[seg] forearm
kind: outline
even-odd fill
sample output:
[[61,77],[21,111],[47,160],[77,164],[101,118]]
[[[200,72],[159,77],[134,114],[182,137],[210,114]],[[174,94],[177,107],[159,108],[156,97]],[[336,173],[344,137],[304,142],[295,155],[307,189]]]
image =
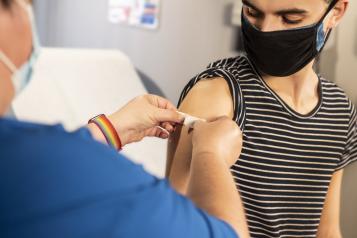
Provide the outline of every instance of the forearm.
[[317,233],[317,238],[341,238],[343,237],[341,232],[340,229],[327,229],[325,230],[319,230],[318,235]]
[[167,154],[166,175],[174,189],[181,194],[186,195],[187,193],[187,187],[191,164],[192,148],[191,142],[192,138],[190,134],[188,133],[188,129],[183,127],[179,127],[172,135],[169,139]]
[[169,179],[170,178],[171,170],[171,169],[173,165],[175,154],[177,153],[177,149],[179,141],[180,135],[181,137],[182,126],[180,127],[178,127],[174,133],[169,137],[167,148],[166,168],[165,173],[165,177]]
[[196,205],[210,214],[223,220],[230,224],[234,228],[241,238],[245,238],[250,237],[243,207],[241,199],[234,183],[233,178],[227,165],[223,159],[214,158],[211,154],[200,154],[198,155],[194,155],[191,165],[191,170],[188,187],[188,196],[194,201]]

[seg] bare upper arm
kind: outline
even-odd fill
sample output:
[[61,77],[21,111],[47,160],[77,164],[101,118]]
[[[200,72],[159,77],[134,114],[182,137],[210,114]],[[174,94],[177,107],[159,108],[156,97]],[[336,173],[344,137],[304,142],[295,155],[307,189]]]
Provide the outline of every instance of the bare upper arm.
[[[224,78],[214,78],[216,79],[202,80],[194,86],[183,101],[179,108],[180,111],[184,112],[197,117],[210,120],[222,116],[233,117],[233,106],[232,97],[227,83]],[[166,174],[174,188],[178,191],[182,193],[186,192],[190,166],[192,146],[191,145],[191,137],[186,127],[180,127],[169,139],[167,159]]]
[[328,191],[324,205],[321,218],[317,237],[325,238],[332,237],[337,238],[341,237],[340,224],[340,205],[341,187],[343,175],[343,169],[334,173],[332,177],[331,182],[329,186]]

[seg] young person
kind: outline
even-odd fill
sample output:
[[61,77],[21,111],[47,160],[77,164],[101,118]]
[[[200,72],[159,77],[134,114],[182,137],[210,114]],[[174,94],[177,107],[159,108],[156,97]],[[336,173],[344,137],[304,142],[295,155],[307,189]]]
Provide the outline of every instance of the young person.
[[[233,118],[243,131],[243,149],[239,160],[231,169],[237,186],[242,198],[250,230],[251,237],[272,237],[276,238],[291,237],[341,237],[339,219],[341,181],[344,168],[357,159],[357,130],[356,109],[343,91],[333,83],[316,74],[313,69],[314,62],[326,43],[331,32],[341,21],[348,6],[349,0],[243,0],[242,19],[242,31],[246,54],[218,61],[209,65],[207,69],[190,81],[183,91],[179,103],[179,110],[203,118],[212,118],[223,115]],[[187,190],[187,178],[191,164],[191,137],[186,128],[181,128],[170,140],[167,165],[167,174],[173,186],[184,195]]]

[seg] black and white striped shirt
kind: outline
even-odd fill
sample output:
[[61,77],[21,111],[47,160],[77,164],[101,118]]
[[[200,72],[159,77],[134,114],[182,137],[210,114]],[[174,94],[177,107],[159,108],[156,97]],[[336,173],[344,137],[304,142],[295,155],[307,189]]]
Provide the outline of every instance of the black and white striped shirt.
[[317,232],[324,203],[332,175],[336,171],[357,160],[357,118],[356,110],[344,92],[334,84],[320,77],[320,100],[316,108],[307,115],[301,115],[290,108],[264,81],[254,69],[245,55],[223,60],[213,63],[203,72],[190,81],[183,91],[179,103],[180,104],[190,90],[199,80],[219,77],[223,77],[229,85],[233,100],[234,110],[234,118],[243,130],[243,148],[240,158],[232,168],[232,172],[242,197],[252,238],[257,237],[272,237],[276,238],[291,237],[315,237]]

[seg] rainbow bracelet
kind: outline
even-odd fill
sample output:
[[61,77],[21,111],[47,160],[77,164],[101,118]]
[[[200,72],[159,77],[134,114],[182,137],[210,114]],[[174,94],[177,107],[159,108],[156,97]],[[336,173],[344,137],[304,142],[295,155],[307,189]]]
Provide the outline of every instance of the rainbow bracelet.
[[122,143],[118,134],[114,127],[107,117],[103,114],[102,114],[93,118],[88,121],[88,124],[93,123],[100,129],[106,139],[107,143],[118,151],[122,149]]

